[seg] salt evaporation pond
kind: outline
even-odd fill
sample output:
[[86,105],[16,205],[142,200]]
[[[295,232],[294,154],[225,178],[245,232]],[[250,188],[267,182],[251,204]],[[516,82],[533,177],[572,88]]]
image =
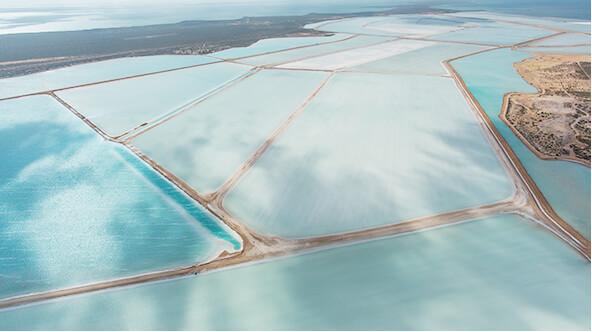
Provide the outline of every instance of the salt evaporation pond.
[[128,79],[60,91],[55,93],[109,135],[115,137],[120,135],[145,123],[149,123],[157,119],[182,108],[202,98],[217,89],[247,74],[252,67],[233,63],[225,62]]
[[331,32],[355,34],[361,34],[389,36],[398,36],[399,34],[387,31],[383,31],[367,28],[366,25],[376,22],[385,20],[385,17],[360,17],[358,18],[354,18],[331,21],[326,21],[319,24],[309,25],[305,27],[309,28],[313,28],[316,30]]
[[590,186],[591,176],[590,168],[572,162],[564,161],[544,160],[540,159],[525,146],[503,122],[499,117],[505,92],[537,93],[537,89],[526,83],[513,67],[513,63],[519,62],[532,56],[527,54],[506,49],[500,49],[456,60],[451,63],[461,76],[468,88],[483,108],[493,123],[513,150],[546,198],[558,214],[584,236],[590,240],[591,190]]
[[433,26],[437,28],[437,29],[441,29],[446,26],[448,27],[455,26],[461,26],[469,20],[452,17],[439,15],[421,14],[398,14],[396,15],[390,16],[390,19],[382,20],[370,24],[370,26],[374,26],[383,24],[396,23],[410,24],[414,25],[418,28]]
[[266,139],[315,89],[329,74],[322,72],[276,70],[267,70],[255,74],[207,99],[175,117],[140,135],[132,141],[133,145],[200,193],[207,193],[216,191]]
[[289,238],[299,238],[338,233],[384,225],[499,201],[509,198],[513,192],[513,186],[458,89],[451,78],[349,73],[337,73],[293,121],[255,165],[246,174],[224,200],[224,205],[228,211],[261,233]]
[[315,56],[327,54],[347,50],[352,48],[368,46],[386,41],[393,40],[393,38],[378,36],[355,36],[355,37],[329,44],[313,46],[301,49],[289,50],[272,54],[263,55],[245,59],[241,59],[239,62],[257,66],[281,64]]
[[0,298],[73,286],[134,275],[156,270],[190,265],[215,257],[223,250],[231,251],[240,249],[240,243],[228,234],[213,218],[190,199],[121,146],[106,142],[89,127],[50,96],[34,96],[0,102],[0,159],[4,161],[0,165]]
[[431,15],[392,15],[394,16],[376,17],[366,17],[350,19],[333,20],[307,25],[306,28],[324,31],[353,34],[370,35],[397,36],[414,37],[419,38],[449,32],[459,28],[456,26],[464,24],[458,19],[451,19],[446,17]]
[[[489,12],[469,12],[451,13],[449,15],[461,18],[467,18],[467,17],[484,19],[508,21],[546,27],[556,29],[581,32],[590,33],[590,29],[589,10],[588,11],[588,20],[577,20],[565,18],[539,17],[526,16]],[[562,2],[560,6],[556,6],[555,14],[564,7]],[[528,8],[532,11],[533,8]]]
[[387,58],[399,54],[401,54],[433,45],[431,42],[410,40],[396,40],[377,45],[353,49],[335,53],[304,59],[297,61],[284,64],[276,67],[280,68],[301,69],[315,69],[334,70],[346,67],[358,65]]
[[201,56],[163,55],[159,56],[133,57],[96,62],[42,72],[29,75],[10,78],[0,79],[0,98],[5,98],[59,89],[109,80],[167,70],[216,62],[217,60],[209,57]]
[[516,216],[507,215],[472,221],[457,225],[294,257],[181,279],[70,297],[23,307],[0,311],[0,329],[19,330],[242,330],[590,330],[590,264],[573,250],[544,229]]
[[574,47],[527,47],[519,48],[520,51],[538,53],[561,54],[591,54],[591,46],[576,46]]
[[408,22],[404,19],[401,20],[397,17],[390,20],[383,20],[365,25],[365,27],[371,31],[389,32],[399,36],[402,36],[416,38],[423,38],[429,36],[449,32],[458,29],[454,24],[450,24],[440,25],[435,22],[437,24],[418,24],[415,22]]
[[350,35],[344,34],[334,34],[330,36],[302,37],[278,38],[273,38],[260,40],[253,44],[247,47],[237,47],[210,54],[212,56],[224,59],[240,58],[245,57],[263,54],[265,53],[281,51],[294,48],[311,46],[323,43],[328,43],[338,41],[350,37]]
[[458,15],[454,19],[458,20],[458,27],[449,24],[441,25],[437,22],[433,24],[416,24],[408,23],[409,17],[405,16],[400,19],[396,17],[386,18],[371,17],[355,19],[345,19],[337,21],[329,21],[323,24],[313,26],[316,30],[341,33],[347,33],[392,36],[424,37],[433,40],[450,41],[464,43],[472,43],[492,45],[508,45],[553,34],[554,31],[527,26],[484,19],[474,20],[468,15],[468,19]]
[[556,37],[548,38],[528,45],[539,46],[566,46],[587,44],[591,44],[591,39],[590,35],[581,34],[573,33],[566,34],[560,35]]
[[490,21],[478,22],[476,27],[468,27],[465,29],[438,35],[432,37],[428,37],[428,39],[448,41],[474,43],[492,45],[509,45],[553,34],[553,31],[508,23]]
[[355,71],[385,73],[399,73],[416,74],[439,75],[446,75],[447,73],[441,62],[448,59],[474,52],[486,49],[487,47],[472,45],[445,43],[438,43],[433,45],[383,59],[351,67],[347,70]]

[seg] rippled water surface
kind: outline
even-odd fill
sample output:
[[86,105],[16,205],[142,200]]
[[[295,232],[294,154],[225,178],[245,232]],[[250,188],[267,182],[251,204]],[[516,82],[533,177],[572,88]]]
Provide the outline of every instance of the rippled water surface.
[[0,160],[0,281],[0,298],[84,284],[169,268],[189,265],[212,258],[225,249],[231,251],[239,248],[240,244],[235,240],[206,212],[121,146],[106,142],[68,110],[49,96],[36,96],[0,102]]
[[260,232],[291,238],[319,236],[390,224],[509,199],[513,192],[513,186],[462,96],[451,78],[415,76],[348,73],[337,73],[302,111],[269,149],[228,195],[224,204],[229,211]]
[[500,216],[394,238],[376,241],[176,280],[61,299],[56,301],[9,310],[0,311],[0,329],[86,329],[243,330],[248,329],[329,330],[525,330],[536,329],[583,330],[590,329],[590,265],[586,260],[546,231],[531,222],[515,216]]

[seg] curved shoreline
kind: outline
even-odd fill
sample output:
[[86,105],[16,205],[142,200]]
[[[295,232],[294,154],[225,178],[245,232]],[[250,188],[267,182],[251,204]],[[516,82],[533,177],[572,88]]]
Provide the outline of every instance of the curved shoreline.
[[504,93],[503,101],[500,113],[498,116],[504,123],[508,127],[509,127],[516,137],[534,154],[541,160],[551,160],[571,162],[584,166],[588,168],[592,168],[590,162],[587,163],[579,159],[572,157],[564,157],[552,156],[541,153],[516,129],[514,125],[511,124],[507,118],[507,114],[509,106],[509,100],[512,96],[521,93],[514,92]]
[[552,232],[558,237],[577,251],[589,261],[591,261],[591,249],[590,242],[566,222],[555,212],[525,168],[486,113],[467,87],[465,83],[455,69],[451,66],[450,62],[466,56],[461,56],[443,62],[456,81],[472,109],[473,109],[482,121],[478,121],[484,126],[484,130],[500,159],[514,180],[515,185],[520,185],[519,191],[523,189],[525,197],[529,200],[528,204],[530,208],[529,214],[545,228]]

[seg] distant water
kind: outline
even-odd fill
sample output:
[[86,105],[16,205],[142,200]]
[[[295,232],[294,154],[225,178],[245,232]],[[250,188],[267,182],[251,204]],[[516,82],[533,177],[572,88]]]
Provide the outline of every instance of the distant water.
[[188,197],[123,147],[106,142],[89,127],[50,96],[35,96],[0,102],[0,222],[0,298],[85,284],[175,267],[191,265],[214,257],[224,250],[240,249],[240,244],[233,238],[207,213]]
[[0,311],[0,329],[18,330],[111,330],[137,329],[142,330],[357,330],[590,330],[590,264],[549,232],[517,216],[499,216],[414,234],[345,247],[192,277],[60,299],[36,305]]
[[83,5],[76,1],[58,1],[56,5],[50,7],[45,3],[37,1],[38,6],[22,6],[6,4],[0,4],[0,34],[77,30],[176,23],[189,20],[225,20],[246,17],[301,15],[312,13],[341,13],[383,10],[385,5],[393,5],[391,1],[381,0],[367,1],[314,1],[310,0],[266,1],[222,1],[218,2],[198,1],[193,0],[184,2],[174,1],[149,2],[148,5],[130,4],[117,4],[110,2],[104,5],[100,3],[92,3]]
[[522,0],[518,1],[514,0],[465,0],[455,4],[439,5],[435,7],[457,10],[482,10],[496,12],[534,16],[539,16],[558,17],[580,19],[590,20],[590,0]]
[[[115,1],[88,1],[60,0],[52,1],[52,6],[48,6],[46,2],[34,0],[0,3],[0,34],[77,30],[175,23],[188,20],[221,20],[241,18],[247,16],[272,16],[303,15],[311,13],[341,13],[383,10],[396,5],[425,4],[436,6],[433,1],[423,0],[408,1],[404,0],[373,0],[369,1],[357,0],[332,0],[318,1],[310,0],[240,1],[236,0],[220,1],[191,0],[183,2],[177,0],[162,2],[153,1],[131,2],[123,5]],[[569,0],[565,1],[545,0],[529,0],[516,2],[512,0],[465,0],[460,2],[444,0],[438,7],[459,10],[484,10],[508,13],[586,19],[590,19],[590,2],[586,0]]]
[[537,89],[526,83],[516,71],[512,64],[533,56],[529,54],[504,49],[500,49],[460,59],[452,62],[453,67],[458,71],[469,89],[486,112],[491,120],[514,151],[523,164],[530,175],[558,214],[586,237],[590,240],[591,186],[590,188],[591,175],[590,168],[572,162],[562,161],[542,160],[530,151],[499,118],[503,100],[503,95],[508,92],[515,92],[536,93]]

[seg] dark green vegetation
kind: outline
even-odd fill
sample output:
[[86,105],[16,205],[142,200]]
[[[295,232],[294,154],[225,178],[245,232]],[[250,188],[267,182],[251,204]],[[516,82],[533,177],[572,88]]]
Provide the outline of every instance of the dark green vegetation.
[[341,14],[311,14],[300,16],[247,17],[241,19],[214,21],[189,21],[173,24],[75,31],[4,35],[0,36],[0,78],[23,75],[77,64],[124,57],[170,54],[206,54],[234,47],[248,46],[261,39],[297,35],[323,35],[323,33],[302,28],[307,24],[327,20],[361,16],[372,16],[434,12],[452,12],[444,9],[433,9],[426,5],[400,6],[383,11]]

